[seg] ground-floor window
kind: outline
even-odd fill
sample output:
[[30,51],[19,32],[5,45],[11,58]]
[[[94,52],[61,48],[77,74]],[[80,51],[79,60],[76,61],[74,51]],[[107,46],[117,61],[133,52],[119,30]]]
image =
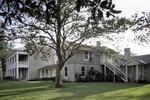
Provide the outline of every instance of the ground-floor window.
[[48,68],[46,71],[46,77],[48,77]]
[[85,67],[83,65],[81,68],[81,76],[85,76]]
[[68,75],[68,67],[65,67],[65,77],[69,76]]
[[42,77],[44,77],[44,70],[42,70]]

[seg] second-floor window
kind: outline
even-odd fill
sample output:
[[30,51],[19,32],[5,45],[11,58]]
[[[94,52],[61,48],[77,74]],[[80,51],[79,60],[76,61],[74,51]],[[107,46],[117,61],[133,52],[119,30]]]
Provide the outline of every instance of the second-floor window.
[[86,50],[84,53],[84,59],[88,59],[88,52]]
[[84,59],[87,60],[91,60],[93,56],[93,53],[91,52],[85,51],[84,54]]

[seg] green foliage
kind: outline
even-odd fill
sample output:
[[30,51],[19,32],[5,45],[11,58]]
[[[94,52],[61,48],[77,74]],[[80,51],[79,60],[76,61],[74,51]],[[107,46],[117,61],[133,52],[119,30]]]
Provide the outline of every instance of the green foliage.
[[[5,35],[5,32],[4,32],[2,27],[0,26],[1,27],[0,30],[0,59],[1,65],[0,65],[2,69],[3,74],[3,78],[4,77],[6,69],[6,58],[12,51],[12,47],[13,47],[11,43],[10,44],[8,40],[7,42],[7,38],[3,35]],[[1,24],[1,23],[0,22],[0,24]]]
[[46,77],[39,80],[44,81],[51,81],[55,82],[55,77],[48,78],[48,76],[46,79]]
[[[11,25],[17,26],[20,28],[16,28],[10,29],[12,33],[18,37],[23,39],[26,46],[27,50],[28,53],[37,55],[38,54],[42,54],[43,59],[47,58],[46,57],[46,56],[50,57],[49,53],[52,48],[56,54],[52,55],[56,55],[58,59],[58,63],[59,67],[57,69],[56,83],[61,83],[60,73],[65,63],[69,58],[73,56],[80,46],[84,41],[93,37],[96,37],[104,35],[104,34],[120,32],[124,27],[122,29],[122,25],[125,26],[125,23],[121,22],[118,26],[116,25],[120,20],[116,18],[111,21],[107,20],[106,21],[104,16],[108,17],[113,16],[114,18],[114,14],[117,14],[122,12],[120,11],[115,10],[115,6],[112,2],[112,0],[33,0],[7,0],[2,0],[0,3],[1,4],[0,11],[1,11],[0,16],[3,16],[5,21],[3,26],[7,26],[10,22]],[[68,45],[67,42],[68,40],[72,40],[71,41]],[[59,88],[63,85],[57,84]],[[81,9],[85,7],[87,9]],[[13,19],[15,23],[13,23],[12,19]],[[57,78],[58,80],[60,82],[57,82]],[[89,13],[91,14],[86,14]],[[111,22],[112,24],[109,23]]]
[[104,82],[104,75],[96,70],[91,70],[93,69],[89,70],[86,76],[82,76],[82,75],[77,73],[75,74],[76,82]]
[[100,52],[105,53],[105,54],[113,56],[117,58],[123,58],[123,55],[122,55],[118,52],[112,49],[108,48],[104,46],[101,47],[97,46],[97,50]]
[[133,27],[132,28],[133,32],[135,32],[134,36],[135,34],[135,36],[134,40],[138,42],[140,44],[149,44],[150,40],[150,12],[143,12],[139,13],[136,13],[133,17],[132,15],[132,20],[134,23],[133,22]]
[[137,82],[139,83],[146,84],[150,83],[150,81],[148,80],[149,79],[144,76],[140,76]]
[[17,79],[11,76],[6,76],[8,77],[4,77],[4,80],[9,81],[19,81],[19,79]]
[[63,0],[59,1],[55,0],[48,0],[50,1],[41,0],[37,1],[27,0],[21,1],[23,0],[1,0],[0,3],[1,7],[0,9],[1,11],[0,16],[6,17],[5,18],[5,24],[8,23],[12,24],[12,19],[14,19],[14,18],[21,22],[23,22],[23,20],[22,15],[25,13],[30,16],[34,17],[38,19],[42,19],[41,18],[45,20],[47,24],[53,23],[51,21],[52,18],[57,18],[60,11],[60,7],[61,3],[64,3],[65,6],[68,6],[67,3],[68,2],[72,4],[73,5],[75,5],[73,9],[75,10],[76,9],[79,13],[82,7],[83,9],[84,7],[90,9],[91,13],[91,18],[97,21],[97,17],[99,19],[103,18],[103,17],[106,12],[106,17],[114,16],[114,14],[117,14],[122,12],[118,10],[115,10],[115,4],[112,3],[112,0],[74,0],[76,1],[68,0]]

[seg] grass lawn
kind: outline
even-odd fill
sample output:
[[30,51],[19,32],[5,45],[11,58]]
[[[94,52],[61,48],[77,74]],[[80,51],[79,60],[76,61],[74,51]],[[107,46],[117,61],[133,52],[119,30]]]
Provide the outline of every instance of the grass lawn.
[[150,100],[150,84],[144,84],[146,85],[141,84],[129,83],[86,83],[64,83],[64,88],[54,88],[54,84],[53,82],[31,81],[0,81],[0,100]]

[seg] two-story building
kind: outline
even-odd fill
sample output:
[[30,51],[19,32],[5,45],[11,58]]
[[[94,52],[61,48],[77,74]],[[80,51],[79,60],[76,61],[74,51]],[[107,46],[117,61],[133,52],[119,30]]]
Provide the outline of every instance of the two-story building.
[[6,63],[6,76],[10,76],[14,77],[18,79],[24,80],[35,79],[39,78],[39,73],[38,69],[39,69],[44,66],[52,64],[54,64],[54,61],[53,56],[50,57],[48,61],[45,61],[41,59],[41,55],[39,54],[35,59],[35,56],[34,55],[30,56],[29,55],[25,50],[24,52],[25,48],[23,47],[21,48],[19,48],[13,51],[13,53],[7,58]]
[[[111,70],[105,65],[108,59],[111,60],[116,60],[116,61],[118,60],[113,58],[115,57],[111,56],[113,55],[107,54],[96,49],[96,47],[84,45],[82,45],[69,60],[65,63],[62,74],[62,79],[68,81],[74,82],[76,81],[75,76],[76,78],[76,74],[81,74],[83,78],[84,77],[87,76],[88,71],[92,69],[94,69],[104,74],[105,75],[112,73],[113,73],[113,70]],[[46,66],[39,69],[40,73],[40,78],[51,77],[49,76],[54,76],[54,72],[51,70],[55,70],[55,69],[57,65],[55,64],[51,64],[53,65]]]
[[[150,57],[149,55],[141,56],[130,56],[130,49],[125,49],[125,58],[117,59],[119,58],[114,57],[110,54],[108,54],[99,50],[92,46],[82,45],[75,53],[65,64],[62,73],[62,79],[65,80],[69,81],[74,82],[76,81],[75,76],[75,74],[81,74],[83,78],[84,77],[85,77],[90,69],[95,69],[100,72],[106,76],[110,74],[116,75],[120,77],[124,82],[134,82],[138,81],[141,77],[146,77],[149,81],[150,79],[150,73],[149,75],[150,69]],[[29,54],[23,50],[25,50],[25,48],[21,48],[14,51],[7,59],[6,76],[12,76],[18,79],[23,79],[27,80],[32,79],[46,78],[55,77],[56,73],[57,62],[57,58],[53,50],[50,52],[55,55],[53,55],[49,57],[47,61],[43,61],[41,58],[42,55],[39,54],[35,59],[35,55],[29,56]],[[115,82],[115,77],[114,80]]]

